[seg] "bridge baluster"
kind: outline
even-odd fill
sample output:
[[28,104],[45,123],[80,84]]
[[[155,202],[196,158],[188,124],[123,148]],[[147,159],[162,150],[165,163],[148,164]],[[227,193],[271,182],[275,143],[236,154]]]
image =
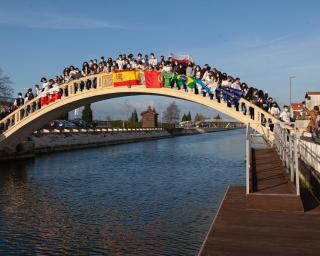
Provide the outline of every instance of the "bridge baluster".
[[73,92],[74,86],[71,84],[70,84],[67,86],[68,90],[68,95],[70,95],[74,94],[74,90]]
[[92,87],[93,89],[97,89],[97,85],[98,81],[96,80],[98,80],[96,76],[95,78],[92,79]]
[[97,80],[97,87],[99,90],[102,86],[102,79],[100,76]]
[[257,108],[255,106],[254,109],[254,121],[258,123],[259,123],[260,119],[259,121],[259,112]]
[[67,89],[65,85],[62,89],[62,97],[67,97],[67,92],[68,94]]
[[76,94],[77,93],[79,89],[80,83],[74,83],[73,86],[73,93]]

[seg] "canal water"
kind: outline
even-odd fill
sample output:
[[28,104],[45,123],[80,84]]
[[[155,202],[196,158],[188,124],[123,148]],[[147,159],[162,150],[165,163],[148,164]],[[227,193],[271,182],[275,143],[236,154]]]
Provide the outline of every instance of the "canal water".
[[204,239],[222,198],[229,184],[245,184],[244,145],[245,130],[230,131],[180,137],[144,142],[73,151],[39,156],[34,159],[7,164],[0,163],[0,255],[24,255],[28,254],[51,255],[63,254],[80,255],[196,255]]

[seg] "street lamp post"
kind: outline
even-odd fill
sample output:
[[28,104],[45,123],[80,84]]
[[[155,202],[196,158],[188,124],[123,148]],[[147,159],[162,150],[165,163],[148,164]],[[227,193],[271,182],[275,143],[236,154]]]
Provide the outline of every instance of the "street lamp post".
[[125,127],[125,117],[127,113],[128,115],[129,109],[130,107],[128,102],[126,101],[124,104],[123,116],[122,125],[123,130]]
[[290,108],[291,110],[292,98],[292,79],[296,78],[296,76],[289,76],[289,98]]

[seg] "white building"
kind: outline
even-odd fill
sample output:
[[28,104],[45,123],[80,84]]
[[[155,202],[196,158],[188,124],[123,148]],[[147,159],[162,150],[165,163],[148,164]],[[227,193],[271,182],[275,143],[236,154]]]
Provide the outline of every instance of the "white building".
[[319,106],[320,104],[320,92],[307,92],[305,96],[306,107],[310,110],[312,110],[314,106]]

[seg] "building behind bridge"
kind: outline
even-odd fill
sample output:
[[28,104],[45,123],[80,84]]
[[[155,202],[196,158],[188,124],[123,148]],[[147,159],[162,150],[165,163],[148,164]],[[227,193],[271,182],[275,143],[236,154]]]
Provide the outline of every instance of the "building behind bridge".
[[306,107],[310,110],[311,110],[315,107],[313,106],[319,106],[320,104],[320,92],[307,92],[305,96]]
[[156,128],[158,125],[158,120],[157,122],[158,117],[158,113],[156,113],[155,108],[152,109],[150,105],[147,110],[141,113],[142,119],[142,128]]

